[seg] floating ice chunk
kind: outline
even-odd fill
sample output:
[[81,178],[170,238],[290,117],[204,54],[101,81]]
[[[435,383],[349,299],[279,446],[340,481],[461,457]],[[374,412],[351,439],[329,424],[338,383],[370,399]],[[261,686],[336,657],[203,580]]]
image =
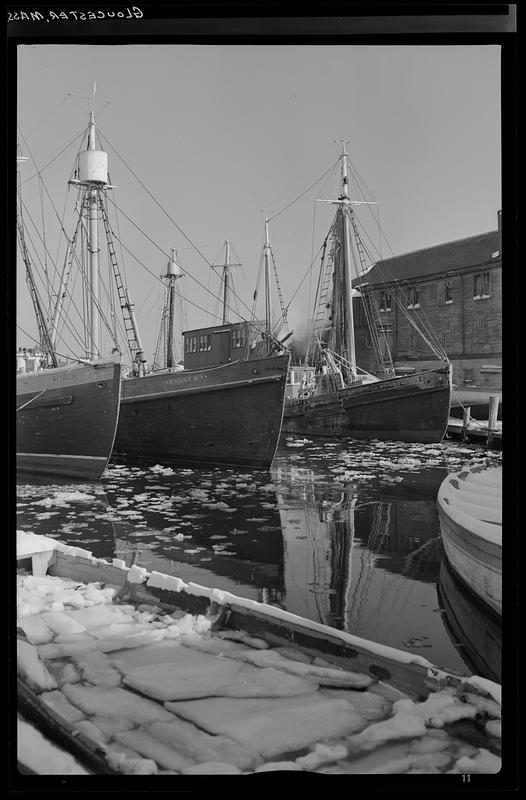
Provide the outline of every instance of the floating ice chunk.
[[84,714],[77,708],[69,702],[69,701],[60,690],[53,690],[55,691],[45,692],[40,696],[43,701],[58,714],[69,722],[78,722],[84,718]]
[[255,772],[284,771],[303,771],[303,767],[299,763],[292,761],[278,761],[274,762],[268,762],[259,767],[255,768]]
[[147,696],[164,701],[173,701],[215,696],[242,697],[274,697],[310,694],[319,686],[315,681],[284,674],[274,669],[261,669],[229,659],[219,659],[208,654],[182,647],[177,650],[169,663],[150,664],[132,669],[127,672],[124,679],[125,684]]
[[28,642],[17,640],[17,674],[28,683],[29,686],[37,692],[56,689],[58,684],[50,674],[46,667],[40,660],[36,648]]
[[157,765],[167,769],[179,771],[194,764],[194,760],[177,752],[173,749],[160,741],[141,730],[131,730],[115,734],[115,740],[125,746],[130,747],[141,755],[153,760]]
[[183,634],[180,639],[180,644],[193,649],[219,656],[225,655],[227,653],[237,653],[242,656],[249,648],[246,644],[220,638],[215,636],[208,638],[201,636],[197,636],[190,634]]
[[465,756],[456,761],[455,767],[459,772],[471,774],[471,773],[494,774],[498,773],[501,768],[501,759],[484,748],[480,748],[478,754],[470,758]]
[[172,719],[172,715],[159,705],[120,688],[113,688],[91,687],[76,685],[62,687],[64,693],[71,702],[86,713],[106,717],[126,719],[139,725],[164,720],[168,721]]
[[229,736],[265,758],[271,758],[283,753],[301,749],[324,739],[340,738],[363,726],[363,719],[352,710],[349,704],[341,700],[330,701],[315,694],[297,697],[273,700],[211,698],[203,700],[165,704],[168,708],[178,715],[189,719],[209,732]]
[[132,606],[121,606],[102,604],[81,609],[71,610],[65,610],[64,613],[83,625],[89,630],[93,628],[99,628],[112,623],[129,622],[133,619],[128,609],[132,610]]
[[47,667],[50,673],[56,681],[58,687],[62,687],[65,683],[76,683],[80,681],[81,677],[79,673],[75,668],[73,664],[67,662],[65,663],[51,663],[47,665]]
[[100,744],[108,743],[109,737],[102,732],[95,724],[88,720],[83,719],[75,724],[75,729],[90,739]]
[[425,722],[421,717],[411,713],[399,712],[394,716],[386,720],[370,725],[360,733],[348,737],[347,740],[351,751],[359,752],[363,750],[371,749],[390,740],[396,739],[413,738],[417,736],[423,736],[426,732]]
[[384,719],[390,715],[392,708],[392,704],[384,698],[370,691],[355,691],[348,689],[321,688],[320,693],[330,699],[340,698],[347,700],[360,715],[366,720],[371,722]]
[[120,685],[121,679],[120,673],[112,667],[110,660],[105,654],[98,651],[93,651],[77,657],[74,660],[82,672],[83,679],[91,684],[107,686],[116,686]]
[[442,751],[453,746],[453,740],[448,736],[442,739],[438,739],[432,736],[427,735],[421,738],[416,739],[410,743],[409,749],[409,753],[414,754],[424,754]]
[[463,703],[454,695],[455,689],[448,688],[437,692],[432,693],[425,702],[415,704],[412,700],[402,700],[394,703],[393,711],[396,715],[400,712],[411,713],[423,719],[429,725],[440,728],[447,723],[466,718],[474,718],[477,714],[477,708],[467,703]]
[[111,767],[120,772],[127,774],[156,774],[158,770],[155,762],[150,759],[142,759],[139,755],[129,748],[116,742],[106,745],[106,759]]
[[18,627],[22,628],[29,641],[34,644],[43,644],[51,641],[53,637],[53,633],[52,632],[41,617],[36,615],[27,615],[18,620]]
[[44,775],[48,774],[59,775],[81,774],[86,775],[91,773],[86,769],[74,758],[70,754],[53,744],[43,736],[38,730],[19,718],[17,736],[17,755],[19,762],[26,766],[38,774]]
[[486,714],[491,718],[500,719],[501,715],[501,707],[499,703],[471,692],[461,694],[460,699],[476,707],[479,713]]
[[407,742],[403,742],[378,747],[372,752],[357,758],[342,760],[340,764],[345,773],[356,774],[364,774],[369,772],[388,763],[392,763],[407,758],[409,746]]
[[249,647],[261,650],[269,649],[269,644],[264,640],[260,638],[250,636],[249,634],[243,631],[222,631],[217,634],[218,637],[224,639],[230,639],[236,641],[241,641]]
[[147,731],[153,736],[181,753],[193,758],[196,762],[225,761],[234,765],[241,769],[248,769],[259,763],[253,753],[249,752],[243,745],[225,736],[213,735],[201,730],[191,723],[179,718],[173,717],[178,721],[167,723],[163,722],[153,723]]
[[47,627],[57,634],[71,634],[84,633],[86,629],[85,626],[74,619],[70,616],[60,611],[50,611],[42,613],[41,618]]
[[111,739],[116,733],[127,730],[131,730],[135,724],[125,719],[115,719],[99,716],[93,716],[91,719],[91,723],[96,726],[107,740]]
[[343,745],[337,745],[329,746],[318,743],[314,747],[310,753],[305,756],[297,758],[295,762],[304,769],[309,770],[315,769],[323,764],[339,761],[346,758],[348,754],[347,748]]
[[[260,666],[270,666],[287,672],[316,680],[320,685],[355,688],[365,688],[373,683],[373,679],[367,675],[334,668],[319,667],[312,664],[307,664],[293,661],[272,650],[247,652],[243,657],[244,661]],[[238,657],[233,654],[232,657]]]

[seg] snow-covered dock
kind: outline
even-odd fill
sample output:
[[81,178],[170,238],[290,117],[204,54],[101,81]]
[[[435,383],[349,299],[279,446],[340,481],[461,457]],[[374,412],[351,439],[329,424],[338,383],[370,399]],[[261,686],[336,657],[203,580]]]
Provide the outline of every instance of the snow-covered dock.
[[[209,589],[205,598],[196,586],[171,577],[93,559],[87,552],[24,534],[19,535],[18,616],[18,668],[20,691],[19,753],[25,767],[39,774],[76,771],[79,764],[45,756],[46,747],[30,746],[40,734],[31,726],[37,719],[51,737],[72,745],[68,755],[83,762],[86,772],[113,771],[131,774],[235,774],[284,770],[335,773],[496,773],[500,768],[500,687],[482,679],[435,680],[435,691],[411,685],[413,668],[438,679],[442,674],[422,658],[376,645],[275,609],[267,628],[261,623],[258,634],[229,625],[230,620],[252,615],[260,623],[269,607]],[[386,668],[356,669],[367,661],[345,656],[368,647],[370,658],[392,666],[393,680],[388,680]],[[285,644],[275,632],[281,625],[295,631]],[[197,601],[196,611],[189,612],[177,598]],[[477,737],[460,735],[459,722],[474,730]],[[90,572],[106,580],[79,580],[79,574]],[[338,644],[315,650],[312,641],[331,643],[333,637]]]

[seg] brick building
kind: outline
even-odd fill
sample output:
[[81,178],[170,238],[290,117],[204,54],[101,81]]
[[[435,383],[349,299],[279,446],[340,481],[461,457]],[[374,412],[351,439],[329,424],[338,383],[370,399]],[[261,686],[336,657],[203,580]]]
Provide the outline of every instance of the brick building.
[[369,292],[374,292],[376,303],[375,324],[384,334],[390,349],[397,374],[410,373],[434,364],[432,354],[399,306],[403,304],[409,316],[413,315],[439,338],[453,366],[453,384],[497,390],[502,390],[502,299],[501,214],[499,210],[497,230],[425,249],[377,262],[367,273],[367,287],[361,277],[353,283],[365,297],[355,297],[354,306],[357,363],[363,368],[377,374],[378,366],[363,305]]

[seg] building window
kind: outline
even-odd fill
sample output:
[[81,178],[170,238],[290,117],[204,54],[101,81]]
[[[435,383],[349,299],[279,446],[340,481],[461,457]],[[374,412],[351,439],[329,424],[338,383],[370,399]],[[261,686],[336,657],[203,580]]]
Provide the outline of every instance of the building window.
[[466,386],[467,385],[471,384],[473,381],[473,368],[465,368],[463,372],[463,382]]
[[482,317],[475,320],[475,341],[478,343],[487,343],[487,334],[486,319]]
[[211,343],[211,334],[199,335],[199,352],[208,351],[212,350]]
[[437,303],[440,305],[449,304],[453,302],[453,291],[451,282],[447,280],[442,280],[437,283]]
[[231,340],[233,349],[237,348],[241,348],[245,347],[246,341],[245,336],[245,332],[242,328],[238,328],[231,331]]
[[381,312],[391,311],[392,306],[391,303],[391,293],[386,291],[380,291],[380,297],[379,308]]
[[446,326],[442,328],[440,335],[440,339],[442,346],[446,347],[450,345],[450,322],[448,321]]
[[414,330],[411,330],[410,335],[410,351],[413,355],[416,351],[418,342],[417,335]]
[[420,307],[420,287],[409,287],[407,291],[407,308],[411,309]]
[[473,276],[473,300],[479,300],[490,297],[491,293],[490,288],[490,272],[485,272]]

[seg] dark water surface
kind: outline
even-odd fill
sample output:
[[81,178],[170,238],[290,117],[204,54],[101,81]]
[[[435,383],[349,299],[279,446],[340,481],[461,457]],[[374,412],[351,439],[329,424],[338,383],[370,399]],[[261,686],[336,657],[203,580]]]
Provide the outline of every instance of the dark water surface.
[[325,440],[313,441],[289,437],[282,441],[271,472],[247,472],[228,469],[180,469],[112,464],[100,484],[18,484],[18,528],[49,536],[91,550],[96,557],[119,558],[205,585],[280,606],[292,612],[375,641],[424,656],[436,665],[461,673],[474,672],[495,680],[500,680],[500,626],[479,607],[452,576],[443,560],[436,500],[439,485],[447,473],[471,463],[499,464],[502,454],[456,443],[433,445]]

